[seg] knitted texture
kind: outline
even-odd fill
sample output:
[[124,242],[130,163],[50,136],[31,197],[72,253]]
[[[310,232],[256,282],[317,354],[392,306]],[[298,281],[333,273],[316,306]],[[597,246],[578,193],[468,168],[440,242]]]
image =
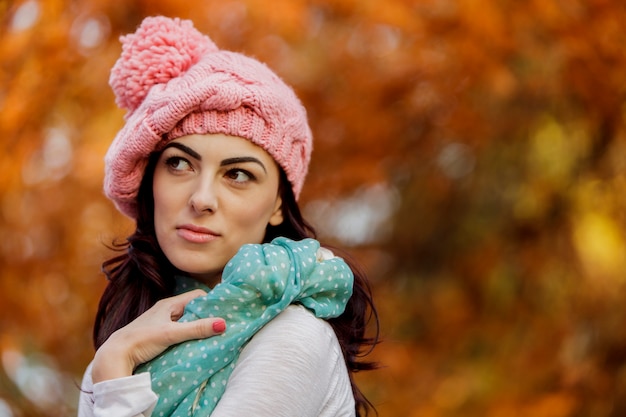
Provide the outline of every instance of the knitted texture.
[[110,84],[116,96],[116,104],[128,111],[125,117],[126,123],[116,136],[105,157],[104,191],[121,212],[132,218],[136,217],[136,196],[150,154],[163,148],[167,142],[185,135],[218,133],[245,138],[267,151],[285,172],[297,199],[307,173],[312,149],[312,136],[307,119],[306,111],[292,89],[264,64],[241,54],[217,49],[211,39],[197,31],[189,21],[158,16],[146,18],[135,33],[122,37],[122,54],[111,71]]
[[245,244],[224,269],[222,282],[210,290],[190,278],[179,278],[177,291],[182,292],[201,287],[208,291],[207,295],[193,300],[187,305],[181,321],[189,321],[209,317],[223,317],[227,323],[226,333],[211,338],[186,342],[171,348],[158,357],[138,368],[136,372],[151,372],[153,390],[160,396],[152,416],[209,416],[225,391],[227,382],[242,349],[255,333],[291,304],[296,303],[302,304],[320,318],[338,317],[344,311],[346,304],[352,293],[353,275],[346,263],[340,258],[321,259],[318,255],[319,243],[311,238],[297,242],[284,238],[277,238],[269,244]]

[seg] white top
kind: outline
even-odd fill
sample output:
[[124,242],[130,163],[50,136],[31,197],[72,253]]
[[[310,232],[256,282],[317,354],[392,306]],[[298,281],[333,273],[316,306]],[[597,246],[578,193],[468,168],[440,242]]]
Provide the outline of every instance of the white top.
[[[242,351],[228,382],[226,390],[211,416],[218,417],[250,415],[280,417],[318,417],[355,416],[355,405],[347,369],[338,340],[331,326],[325,321],[317,318],[302,306],[292,305],[271,321],[253,337]],[[150,416],[158,398],[151,388],[149,374],[145,373],[93,384],[90,364],[84,375],[77,417],[129,417]]]

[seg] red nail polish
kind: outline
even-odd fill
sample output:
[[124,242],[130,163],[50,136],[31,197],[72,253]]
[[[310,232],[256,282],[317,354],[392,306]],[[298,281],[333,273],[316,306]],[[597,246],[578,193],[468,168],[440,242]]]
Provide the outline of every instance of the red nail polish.
[[226,327],[226,324],[224,320],[220,320],[213,322],[212,326],[213,330],[217,333],[221,333],[225,331]]

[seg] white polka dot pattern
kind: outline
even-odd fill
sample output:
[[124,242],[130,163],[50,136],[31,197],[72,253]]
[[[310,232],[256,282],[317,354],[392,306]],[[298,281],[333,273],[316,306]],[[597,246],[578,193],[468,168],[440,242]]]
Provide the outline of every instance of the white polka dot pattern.
[[320,244],[311,238],[298,241],[278,237],[269,244],[245,244],[226,266],[223,272],[222,282],[211,290],[191,278],[177,277],[177,292],[181,293],[196,288],[203,288],[208,292],[206,296],[194,299],[187,305],[181,321],[191,321],[199,318],[220,317],[226,319],[227,329],[222,335],[202,340],[189,341],[172,347],[156,358],[138,368],[136,372],[151,372],[153,390],[158,394],[159,400],[153,416],[174,416],[178,417],[199,416],[209,416],[222,395],[240,352],[253,335],[288,306],[294,303],[302,304],[321,318],[332,318],[341,315],[352,293],[353,277],[352,271],[341,258],[335,257],[324,259],[318,256]]

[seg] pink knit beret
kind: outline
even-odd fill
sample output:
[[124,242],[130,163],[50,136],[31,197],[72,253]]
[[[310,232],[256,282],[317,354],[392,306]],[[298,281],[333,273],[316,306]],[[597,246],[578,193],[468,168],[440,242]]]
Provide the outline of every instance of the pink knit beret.
[[246,138],[267,151],[284,170],[297,199],[300,193],[308,168],[312,147],[312,137],[305,110],[291,88],[287,85],[263,63],[238,53],[220,50],[209,38],[196,30],[191,21],[159,17],[146,18],[135,33],[121,37],[122,53],[112,70],[109,82],[116,96],[116,105],[127,110],[124,126],[116,136],[105,157],[104,191],[122,213],[136,219],[136,197],[150,154],[163,148],[168,141],[190,134],[219,133]]

